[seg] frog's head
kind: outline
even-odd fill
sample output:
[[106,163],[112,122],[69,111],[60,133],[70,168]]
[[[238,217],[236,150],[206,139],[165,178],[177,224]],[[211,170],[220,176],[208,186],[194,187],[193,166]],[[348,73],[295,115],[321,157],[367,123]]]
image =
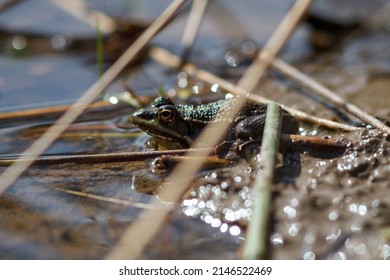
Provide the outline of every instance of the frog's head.
[[159,97],[148,106],[137,111],[130,117],[130,122],[156,139],[166,142],[174,142],[185,149],[192,144],[193,139],[191,138],[189,125],[187,121],[183,119],[181,113],[175,105],[169,98],[163,97]]

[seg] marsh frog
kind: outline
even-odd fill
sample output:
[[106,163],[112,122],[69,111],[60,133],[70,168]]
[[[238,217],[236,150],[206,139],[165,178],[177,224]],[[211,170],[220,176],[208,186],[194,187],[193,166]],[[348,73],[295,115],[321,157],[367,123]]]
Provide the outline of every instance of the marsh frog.
[[[225,99],[200,105],[189,105],[175,104],[171,99],[164,97],[157,97],[150,105],[135,112],[130,118],[130,122],[146,133],[152,136],[154,148],[160,150],[189,148],[195,139],[209,122],[219,122],[224,121],[221,114],[222,110],[230,110],[238,98]],[[253,102],[248,100],[235,118],[229,119],[230,126],[223,139],[224,143],[243,143],[254,140],[261,140],[266,114],[266,105]],[[283,110],[282,127],[282,133],[295,134],[298,129],[298,122],[287,112]],[[212,130],[210,134],[212,137]]]

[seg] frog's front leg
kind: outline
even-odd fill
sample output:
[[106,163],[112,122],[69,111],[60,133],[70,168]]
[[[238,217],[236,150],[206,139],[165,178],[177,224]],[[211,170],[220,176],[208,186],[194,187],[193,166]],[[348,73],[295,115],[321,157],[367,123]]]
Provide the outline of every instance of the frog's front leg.
[[265,113],[260,115],[252,116],[245,119],[241,121],[236,125],[235,130],[235,136],[236,140],[243,141],[261,140],[262,138],[264,127],[266,117]]
[[[181,161],[188,158],[188,156],[168,155],[165,155],[158,157],[153,160],[150,167],[151,167],[152,172],[157,173],[159,173],[169,171],[174,167]],[[202,165],[202,169],[212,169],[217,168],[224,167],[232,163],[226,159],[222,159],[216,156],[208,156]],[[191,157],[191,159],[196,159],[193,157]]]
[[[235,135],[236,141],[231,150],[232,151],[248,159],[257,151],[262,141],[265,124],[266,117],[265,113],[260,115],[252,116],[245,119],[241,121],[236,125],[235,130]],[[294,134],[298,132],[299,128],[299,124],[296,119],[292,117],[289,113],[284,111],[282,117],[281,134]]]
[[[242,143],[248,142],[248,144],[257,142],[261,143],[262,138],[265,124],[266,116],[265,114],[260,114],[262,115],[252,116],[247,118],[241,121],[236,125],[235,130],[235,139]],[[299,129],[299,124],[296,119],[292,117],[289,113],[283,111],[282,119],[281,134],[296,134]]]
[[256,115],[244,119],[240,121],[232,127],[230,129],[228,133],[229,135],[225,141],[224,141],[215,147],[216,153],[219,157],[227,159],[231,161],[237,161],[244,156],[246,159],[247,157],[245,149],[252,144],[256,144],[258,147],[260,142],[261,142],[265,119],[265,115]]
[[244,119],[237,123],[233,129],[234,141],[229,141],[230,147],[226,152],[224,157],[232,161],[236,161],[241,158],[245,158],[246,160],[250,160],[255,152],[261,144],[265,120],[265,115],[256,115]]

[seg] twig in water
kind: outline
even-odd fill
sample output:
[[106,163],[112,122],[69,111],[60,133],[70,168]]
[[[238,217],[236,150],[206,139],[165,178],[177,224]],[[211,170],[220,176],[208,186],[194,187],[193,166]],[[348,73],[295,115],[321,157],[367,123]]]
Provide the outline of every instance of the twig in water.
[[174,0],[168,7],[142,34],[125,52],[104,74],[101,78],[88,89],[70,108],[67,112],[38,139],[21,155],[23,156],[34,155],[29,160],[16,163],[6,169],[0,176],[0,195],[30,166],[35,159],[47,149],[86,108],[89,104],[93,102],[101,93],[118,75],[144,48],[147,44],[165,25],[176,13],[176,11],[188,0]]
[[[154,151],[146,152],[113,153],[107,154],[72,155],[50,156],[39,157],[35,159],[33,165],[49,165],[70,163],[81,164],[104,163],[117,162],[121,162],[142,161],[147,159],[154,158],[166,155],[172,156],[176,156],[183,155],[188,152],[188,149],[182,149],[180,150]],[[14,163],[27,161],[31,161],[31,156],[27,156],[14,159],[0,159],[0,165],[10,165]],[[208,152],[213,154],[213,149],[209,149]]]
[[[0,112],[0,127],[9,126],[14,122],[27,121],[25,120],[31,121],[31,119],[35,119],[40,120],[45,119],[54,118],[59,116],[65,112],[70,109],[71,105],[61,105],[57,106],[53,106],[41,108],[36,108],[21,110],[5,112]],[[101,100],[94,102],[87,106],[84,113],[96,111],[99,110],[103,111],[107,114],[111,111],[117,112],[123,109],[128,109],[128,107],[121,104],[114,105],[104,100]]]
[[259,172],[255,179],[253,186],[253,193],[255,197],[254,202],[253,214],[248,228],[246,242],[242,254],[242,259],[262,259],[266,258],[268,240],[271,198],[271,190],[274,178],[274,172],[279,142],[282,118],[282,109],[275,102],[270,102],[267,107],[267,112],[262,144],[260,153],[262,161],[262,172]]
[[[22,110],[7,112],[0,112],[0,121],[7,121],[18,118],[24,119],[28,118],[37,117],[41,117],[48,114],[54,114],[63,113],[70,108],[70,105],[60,105],[58,106],[54,106],[43,108],[37,108]],[[111,104],[105,101],[98,101],[89,105],[86,109],[96,107],[111,105]]]
[[356,106],[343,100],[341,97],[329,89],[322,85],[292,66],[280,59],[275,59],[271,65],[274,69],[286,76],[301,86],[307,89],[311,92],[331,102],[338,107],[342,109],[366,123],[370,124],[375,127],[388,133],[390,133],[390,127],[383,123],[377,119]]
[[328,149],[333,150],[345,150],[349,145],[349,143],[344,143],[335,141],[330,139],[326,139],[318,137],[305,136],[289,134],[282,134],[281,137],[282,144],[295,145],[297,145],[309,147],[316,148],[320,150],[324,150]]
[[[154,210],[159,209],[151,206],[151,205],[143,203],[132,202],[130,201],[119,199],[111,197],[106,197],[98,195],[90,194],[77,191],[64,189],[56,188],[57,191],[59,191],[70,194],[78,196],[92,199],[121,205],[144,209],[154,209]],[[168,207],[166,205],[161,204],[160,208]]]
[[[240,81],[238,86],[243,88],[249,92],[256,86],[258,81],[264,73],[271,60],[276,56],[288,39],[312,1],[310,0],[297,0],[293,6],[271,37],[260,54],[258,59],[249,67]],[[159,211],[148,210],[144,210],[134,222],[128,228],[115,246],[105,258],[112,259],[134,259],[139,257],[145,247],[158,231],[164,222],[171,209],[164,209]],[[183,195],[187,189],[195,174],[200,168],[209,153],[190,150],[186,159],[179,163],[168,178],[164,183],[158,195],[159,198],[155,198],[152,203],[159,203],[160,200],[173,201],[178,201]],[[213,138],[208,134],[203,132],[194,143],[202,148],[207,148],[214,147],[228,127],[228,122],[224,123],[219,123],[215,122],[211,126],[213,133]],[[229,118],[233,118],[245,101],[245,97],[241,97],[238,105],[229,112]]]

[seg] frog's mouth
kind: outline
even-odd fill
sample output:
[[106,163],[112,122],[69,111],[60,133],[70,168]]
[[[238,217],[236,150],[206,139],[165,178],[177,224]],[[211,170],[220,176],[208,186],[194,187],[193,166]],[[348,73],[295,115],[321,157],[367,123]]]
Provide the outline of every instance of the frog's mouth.
[[130,117],[130,122],[136,126],[141,130],[145,132],[153,137],[162,139],[168,141],[172,142],[179,141],[185,143],[189,146],[191,145],[193,141],[192,140],[189,136],[183,135],[174,130],[163,127],[157,126],[153,126],[153,129],[150,129],[151,126],[149,121],[139,118],[135,116]]

